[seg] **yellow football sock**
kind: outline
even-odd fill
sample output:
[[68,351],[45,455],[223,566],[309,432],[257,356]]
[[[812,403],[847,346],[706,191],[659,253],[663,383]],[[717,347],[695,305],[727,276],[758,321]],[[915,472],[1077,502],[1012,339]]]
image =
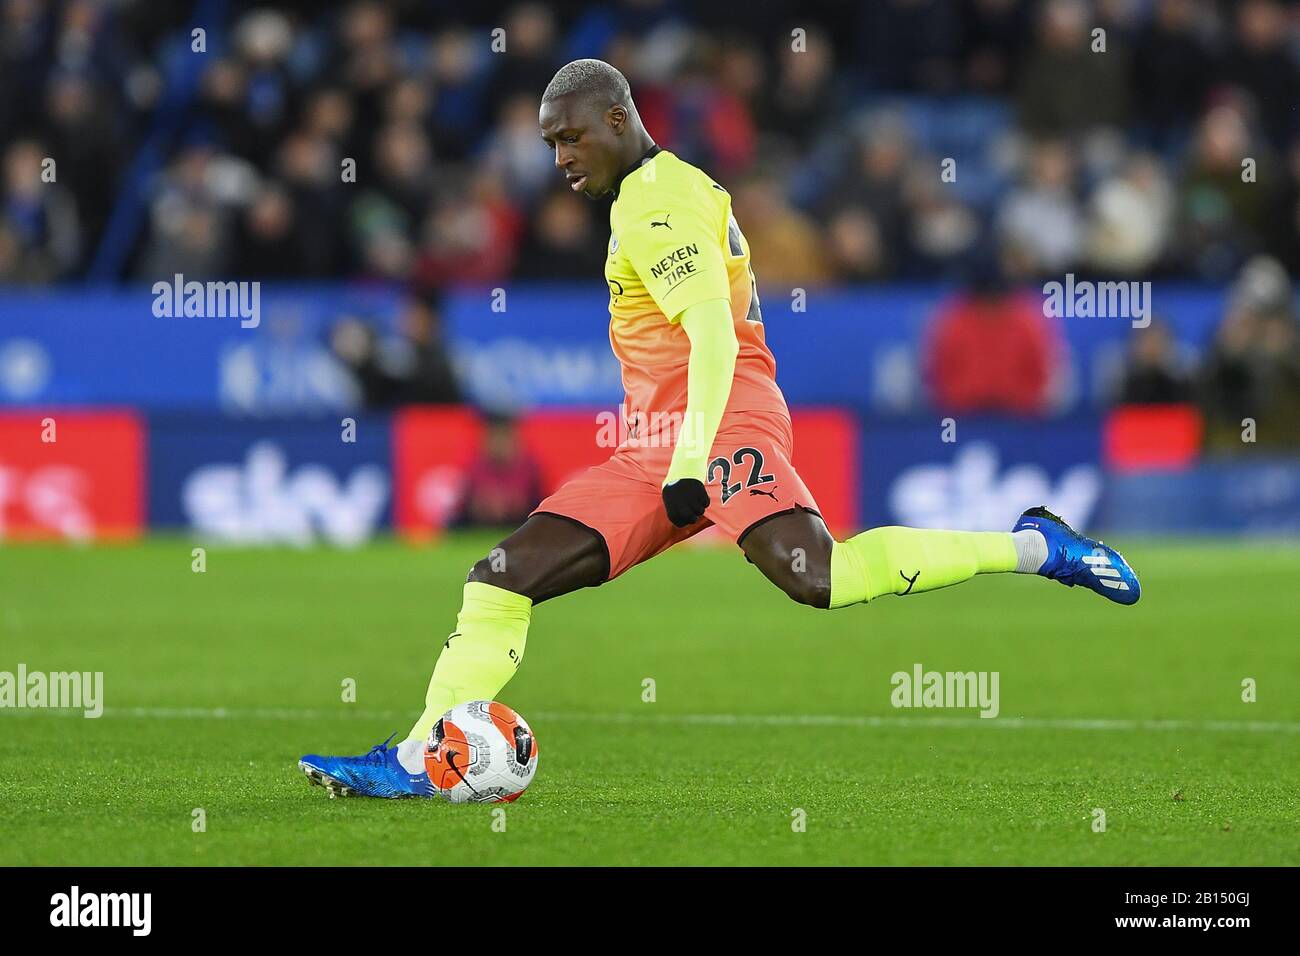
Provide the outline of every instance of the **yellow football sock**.
[[451,635],[439,656],[427,690],[425,710],[408,735],[408,739],[426,739],[443,713],[457,704],[475,700],[492,700],[512,677],[523,656],[532,608],[532,599],[486,583],[468,581],[464,588],[462,608],[458,616],[456,631]]
[[1015,571],[1017,567],[1017,552],[1011,533],[946,531],[889,526],[871,529],[843,542],[835,542],[832,547],[830,608],[836,608],[871,600],[885,594],[912,594],[958,584],[980,573]]

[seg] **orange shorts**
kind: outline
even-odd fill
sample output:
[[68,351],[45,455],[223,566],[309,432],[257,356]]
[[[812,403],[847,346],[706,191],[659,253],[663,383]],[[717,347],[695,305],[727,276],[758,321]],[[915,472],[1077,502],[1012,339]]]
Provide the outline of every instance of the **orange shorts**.
[[607,460],[569,481],[540,503],[533,513],[557,515],[575,521],[597,533],[606,543],[609,559],[608,580],[714,524],[739,543],[747,531],[764,519],[800,508],[819,514],[818,506],[791,463],[793,441],[790,420],[778,412],[755,411],[728,414],[722,422],[712,448],[706,486],[711,500],[704,517],[694,525],[678,529],[667,519],[660,488],[671,461],[673,448],[622,446]]

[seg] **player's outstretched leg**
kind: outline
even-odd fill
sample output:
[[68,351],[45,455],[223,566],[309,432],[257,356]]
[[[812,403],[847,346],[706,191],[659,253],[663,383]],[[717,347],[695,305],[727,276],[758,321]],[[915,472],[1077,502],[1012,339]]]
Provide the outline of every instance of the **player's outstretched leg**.
[[455,630],[444,643],[427,690],[424,712],[401,744],[389,747],[392,738],[357,757],[303,756],[298,765],[312,783],[326,786],[332,795],[357,795],[392,798],[436,796],[423,766],[423,745],[437,719],[454,705],[468,701],[494,699],[514,673],[522,659],[533,605],[550,598],[605,581],[610,566],[603,539],[587,528],[555,515],[536,514],[470,570]]
[[950,586],[984,573],[1035,573],[1071,586],[1081,584],[1117,603],[1132,604],[1141,596],[1136,574],[1116,550],[1075,532],[1058,517],[1039,507],[1024,513],[1011,532],[971,532],[889,527],[873,528],[842,542],[834,541],[817,514],[800,509],[777,515],[752,528],[739,542],[747,557],[774,583],[795,600],[818,608],[837,608],[868,601],[887,594],[908,595]]

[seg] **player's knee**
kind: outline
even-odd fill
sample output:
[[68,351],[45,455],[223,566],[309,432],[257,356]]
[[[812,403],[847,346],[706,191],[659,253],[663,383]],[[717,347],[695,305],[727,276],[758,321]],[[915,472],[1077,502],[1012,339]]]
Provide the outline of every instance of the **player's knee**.
[[474,564],[467,575],[467,582],[474,582],[490,584],[509,590],[518,590],[512,585],[516,584],[511,575],[509,565],[498,553],[501,549],[498,548]]
[[825,608],[830,607],[830,553],[833,542],[819,517],[803,512],[785,516],[779,516],[757,527],[741,541],[741,546],[748,559],[757,566],[770,581],[795,601],[810,607]]
[[769,544],[761,554],[750,556],[768,579],[794,601],[811,607],[828,608],[830,603],[829,565],[824,562],[810,558],[804,548],[788,548]]
[[550,515],[531,517],[526,524],[473,565],[467,576],[467,582],[486,583],[527,597],[536,603],[585,587],[598,585],[607,578],[609,563],[603,540],[588,529],[576,527]]
[[794,574],[778,584],[790,598],[798,603],[812,607],[824,609],[830,606],[830,589],[829,582],[810,574]]

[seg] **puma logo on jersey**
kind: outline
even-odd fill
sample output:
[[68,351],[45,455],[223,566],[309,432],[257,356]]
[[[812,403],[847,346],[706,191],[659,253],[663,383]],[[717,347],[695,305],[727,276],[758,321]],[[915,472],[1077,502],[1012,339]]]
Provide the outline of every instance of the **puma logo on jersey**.
[[1107,555],[1103,553],[1096,553],[1083,556],[1082,561],[1089,566],[1089,570],[1099,579],[1101,584],[1109,588],[1119,590],[1129,590],[1128,584],[1121,580],[1115,580],[1121,576],[1119,571],[1115,568]]
[[770,491],[758,488],[749,489],[750,496],[759,495],[763,495],[767,496],[773,500],[777,500],[774,491]]
[[667,213],[663,221],[659,221],[651,220],[650,223],[651,228],[662,226],[670,229],[671,231],[672,228],[668,221],[672,213]]

